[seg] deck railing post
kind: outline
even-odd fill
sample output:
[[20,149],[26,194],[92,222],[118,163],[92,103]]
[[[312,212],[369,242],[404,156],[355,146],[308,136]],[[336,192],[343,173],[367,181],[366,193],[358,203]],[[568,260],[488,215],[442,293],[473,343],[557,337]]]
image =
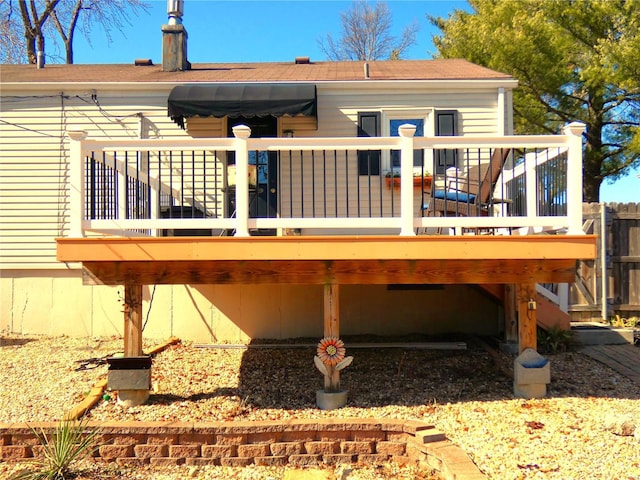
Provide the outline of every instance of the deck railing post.
[[82,224],[84,217],[84,200],[85,202],[83,151],[82,141],[87,137],[88,133],[83,130],[66,131],[70,140],[69,151],[69,216],[70,222],[69,237],[76,238],[83,237],[84,233],[82,228]]
[[400,172],[401,176],[400,180],[401,190],[401,202],[400,206],[401,214],[401,225],[400,236],[411,236],[415,235],[413,224],[414,211],[413,200],[413,165],[414,137],[417,126],[410,124],[404,124],[399,127],[398,131],[401,138],[401,167]]
[[573,122],[563,128],[563,134],[570,136],[569,142],[567,168],[567,214],[569,222],[567,234],[572,235],[576,235],[583,234],[582,223],[582,212],[583,184],[582,173],[583,161],[582,136],[586,128],[585,124],[578,122]]
[[251,133],[251,129],[247,126],[243,125],[233,126],[233,133],[236,138],[235,143],[236,161],[236,188],[235,192],[236,218],[236,231],[235,236],[240,237],[249,237],[248,227],[249,209],[249,189],[248,166],[248,139]]
[[526,214],[527,218],[534,218],[538,216],[538,209],[539,201],[537,189],[538,181],[538,155],[532,155],[532,159],[528,162],[525,158],[525,184],[526,206]]

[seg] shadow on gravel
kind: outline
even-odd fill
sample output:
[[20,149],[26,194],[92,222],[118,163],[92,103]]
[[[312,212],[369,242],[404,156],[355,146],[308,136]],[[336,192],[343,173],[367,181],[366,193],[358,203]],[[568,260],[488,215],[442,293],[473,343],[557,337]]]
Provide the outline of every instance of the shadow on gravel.
[[[354,338],[344,337],[348,355],[354,356],[353,364],[341,372],[341,385],[349,391],[349,407],[372,407],[394,405],[410,406],[473,400],[495,400],[513,397],[512,379],[505,374],[504,370],[496,367],[494,359],[483,349],[469,344],[468,350],[431,350],[404,348],[349,348],[350,343],[385,341],[402,342],[404,339]],[[250,348],[244,353],[240,370],[239,396],[248,400],[254,407],[284,409],[315,408],[315,391],[323,387],[323,377],[313,364],[315,347],[296,347],[290,348]],[[442,338],[417,340],[413,338],[405,341],[446,341]],[[295,341],[302,343],[313,343],[311,339]]]
[[0,336],[0,347],[9,347],[22,346],[37,339],[33,338],[6,338]]
[[[376,407],[392,405],[410,406],[475,401],[488,401],[513,399],[513,356],[493,350],[490,354],[486,347],[487,342],[477,342],[472,338],[384,338],[366,337],[344,337],[347,354],[355,357],[353,363],[341,373],[341,387],[349,391],[348,407]],[[240,369],[240,380],[237,395],[255,407],[281,409],[316,408],[315,392],[323,387],[323,377],[314,366],[315,347],[264,348],[265,340],[253,342],[262,348],[250,348],[244,353]],[[575,351],[546,356],[551,361],[552,381],[548,388],[547,397],[590,397],[640,399],[640,387]],[[416,342],[467,341],[467,350],[431,350],[404,348],[349,348],[349,343],[377,342]],[[297,339],[290,342],[313,344],[314,339]]]
[[205,400],[220,397],[230,397],[238,395],[238,389],[232,388],[220,388],[213,392],[209,393],[201,393],[185,396],[170,394],[151,394],[146,404],[151,405],[168,405],[175,402],[185,402],[183,401],[197,402],[201,400]]

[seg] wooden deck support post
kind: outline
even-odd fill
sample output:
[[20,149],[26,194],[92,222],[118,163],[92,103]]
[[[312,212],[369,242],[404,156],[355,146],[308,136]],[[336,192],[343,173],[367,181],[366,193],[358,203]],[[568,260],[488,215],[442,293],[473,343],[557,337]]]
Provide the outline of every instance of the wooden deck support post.
[[124,312],[124,354],[126,357],[133,356],[141,356],[143,352],[142,349],[142,285],[127,285],[125,287]]
[[519,354],[514,361],[514,396],[518,398],[542,398],[546,396],[547,386],[550,382],[550,366],[548,360],[537,353],[537,347],[536,330],[537,326],[536,317],[536,286],[533,282],[517,284],[517,294]]
[[505,327],[505,342],[503,350],[512,353],[516,353],[518,339],[517,301],[516,297],[517,293],[516,285],[512,284],[504,284],[504,299],[503,303]]
[[[326,410],[331,410],[343,407],[347,401],[347,391],[341,390],[339,370],[333,365],[325,365],[325,369],[321,369],[324,373],[324,389],[316,391],[316,402],[319,408]],[[339,338],[339,284],[324,284],[323,320],[324,318],[324,337],[330,337]]]
[[537,351],[537,334],[536,329],[537,325],[536,318],[536,292],[535,283],[518,283],[517,290],[518,328],[518,350],[520,354],[527,348],[531,348]]
[[[324,287],[324,337],[334,337],[339,338],[339,284],[326,284]],[[340,391],[340,385],[339,370],[331,369],[331,376],[325,376],[324,383],[324,387],[326,391]]]
[[[128,366],[121,370],[111,370],[112,365],[110,365],[108,388],[118,391],[118,403],[125,407],[133,407],[143,404],[149,397],[151,372],[148,366],[142,369],[138,368],[140,362],[150,363],[148,358],[131,359],[136,363],[136,367]],[[125,284],[124,315],[124,357],[143,357],[142,340],[142,284]]]

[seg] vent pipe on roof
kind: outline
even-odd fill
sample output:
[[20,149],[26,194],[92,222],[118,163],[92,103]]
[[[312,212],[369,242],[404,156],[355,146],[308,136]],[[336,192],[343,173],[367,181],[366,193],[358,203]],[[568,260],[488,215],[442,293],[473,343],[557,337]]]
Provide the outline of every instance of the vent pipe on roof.
[[162,26],[163,38],[163,52],[162,57],[163,71],[172,71],[190,70],[191,66],[187,59],[187,40],[188,36],[186,30],[182,24],[182,20],[184,5],[183,0],[168,0],[167,3],[168,24]]
[[44,68],[45,62],[45,55],[43,51],[39,50],[38,50],[36,54],[36,64],[38,69]]
[[369,63],[364,63],[364,77],[365,79],[369,79],[370,77],[370,68]]
[[169,25],[178,25],[182,24],[182,19],[184,7],[184,0],[168,0],[167,5],[167,11],[169,19],[168,22]]

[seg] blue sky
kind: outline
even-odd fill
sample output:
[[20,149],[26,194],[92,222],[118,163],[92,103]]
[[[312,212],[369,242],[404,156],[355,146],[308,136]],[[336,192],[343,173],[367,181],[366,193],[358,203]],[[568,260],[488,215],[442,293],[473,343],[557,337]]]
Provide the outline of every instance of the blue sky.
[[[337,39],[340,35],[340,14],[350,8],[352,2],[335,0],[245,1],[185,0],[183,23],[188,33],[188,57],[191,62],[212,62],[289,61],[298,56],[309,56],[313,60],[323,60],[324,56],[316,43],[329,32]],[[85,38],[77,37],[75,48],[75,63],[96,63],[99,57],[109,63],[131,63],[136,58],[150,58],[156,62],[161,60],[161,25],[167,22],[166,0],[147,0],[152,6],[148,14],[141,13],[126,30],[126,39],[119,33],[114,33],[112,45],[107,50],[104,34],[96,29],[92,39],[93,50],[87,47]],[[406,58],[417,59],[430,58],[433,51],[431,36],[436,31],[430,24],[425,15],[445,16],[456,8],[468,8],[466,0],[391,0],[386,2],[393,17],[393,23],[399,36],[403,27],[415,20],[420,28],[416,44],[407,53]]]
[[[317,42],[330,32],[335,39],[340,37],[340,14],[350,8],[352,2],[335,0],[245,1],[185,0],[183,23],[188,33],[188,58],[193,63],[209,62],[293,61],[296,56],[308,56],[313,60],[325,60]],[[74,44],[75,63],[130,63],[139,58],[150,58],[156,63],[161,63],[161,25],[167,23],[166,0],[146,0],[152,5],[148,13],[141,13],[125,28],[126,38],[118,32],[113,33],[110,45],[102,31],[95,29],[90,46],[84,37],[78,35]],[[393,16],[394,34],[399,36],[404,26],[416,20],[420,28],[416,44],[406,52],[405,59],[429,59],[435,50],[430,38],[438,31],[428,22],[427,15],[445,17],[455,9],[469,9],[466,0],[388,0],[387,4]],[[640,169],[612,184],[605,182],[601,188],[601,202],[640,202]]]

